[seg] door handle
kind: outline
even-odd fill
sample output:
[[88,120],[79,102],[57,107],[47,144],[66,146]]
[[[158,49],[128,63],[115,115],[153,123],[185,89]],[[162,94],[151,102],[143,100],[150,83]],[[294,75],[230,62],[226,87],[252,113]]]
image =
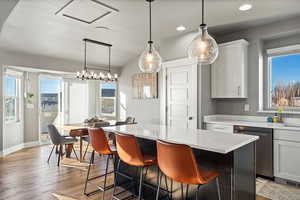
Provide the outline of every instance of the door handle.
[[193,117],[190,117],[187,119],[192,120],[193,120]]

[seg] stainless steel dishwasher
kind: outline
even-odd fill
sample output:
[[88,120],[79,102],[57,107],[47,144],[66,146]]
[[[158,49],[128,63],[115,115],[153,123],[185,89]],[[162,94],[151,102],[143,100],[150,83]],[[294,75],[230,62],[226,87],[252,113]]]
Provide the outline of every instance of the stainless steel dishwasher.
[[250,127],[244,126],[234,126],[234,133],[259,136],[260,138],[256,143],[256,171],[257,175],[270,178],[272,179],[274,178],[273,159],[273,129],[267,128]]

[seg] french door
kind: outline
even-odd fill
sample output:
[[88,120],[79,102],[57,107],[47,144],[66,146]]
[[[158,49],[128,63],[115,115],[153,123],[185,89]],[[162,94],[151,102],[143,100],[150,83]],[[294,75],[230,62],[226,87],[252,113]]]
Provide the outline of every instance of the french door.
[[60,125],[64,123],[64,118],[63,114],[64,108],[63,100],[64,96],[63,87],[63,82],[62,78],[53,76],[40,75],[39,80],[39,120],[40,138],[40,142],[45,143],[49,143],[48,128],[48,124],[55,124]]

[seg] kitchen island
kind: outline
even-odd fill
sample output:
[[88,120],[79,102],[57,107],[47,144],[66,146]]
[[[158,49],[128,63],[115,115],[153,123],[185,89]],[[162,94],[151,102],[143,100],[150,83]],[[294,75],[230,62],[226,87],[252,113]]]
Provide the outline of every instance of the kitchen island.
[[[163,140],[169,142],[188,145],[192,147],[200,168],[208,170],[214,170],[220,172],[220,178],[221,200],[255,200],[256,196],[255,191],[256,176],[255,165],[255,141],[260,139],[256,136],[220,133],[206,130],[169,127],[162,125],[158,125],[138,124],[140,125],[120,126],[104,128],[106,131],[133,135],[137,137],[143,152],[152,155],[156,155],[156,140]],[[144,199],[154,199],[157,173],[156,167],[152,167],[149,171],[145,181],[155,187],[144,187]],[[199,199],[204,200],[218,200],[217,196],[216,183],[213,181],[202,187],[199,195]],[[120,171],[135,179],[138,179],[135,168],[122,163]],[[180,195],[177,194],[180,187],[173,187],[174,192],[173,199],[180,199]],[[190,187],[188,198],[191,199],[195,196],[195,187]],[[120,183],[125,180],[117,180]],[[131,190],[135,193],[137,191]]]

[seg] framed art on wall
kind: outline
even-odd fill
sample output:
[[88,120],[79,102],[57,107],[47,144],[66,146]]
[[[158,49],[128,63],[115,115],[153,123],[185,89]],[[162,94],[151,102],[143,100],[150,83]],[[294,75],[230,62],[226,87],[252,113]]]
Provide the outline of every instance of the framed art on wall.
[[132,76],[132,80],[133,96],[134,99],[153,99],[158,98],[158,80],[157,73],[137,73]]

